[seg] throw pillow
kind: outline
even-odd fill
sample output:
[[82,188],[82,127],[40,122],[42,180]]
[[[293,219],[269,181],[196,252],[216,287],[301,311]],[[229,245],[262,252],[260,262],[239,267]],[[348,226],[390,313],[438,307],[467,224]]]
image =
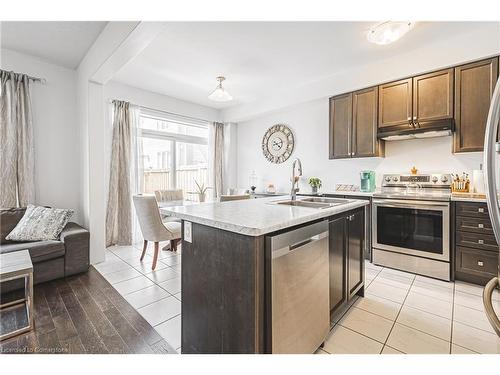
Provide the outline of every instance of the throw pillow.
[[24,215],[14,229],[7,235],[6,240],[13,241],[36,241],[57,240],[61,232],[66,225],[74,211],[70,209],[61,209],[49,208],[38,206],[28,205]]

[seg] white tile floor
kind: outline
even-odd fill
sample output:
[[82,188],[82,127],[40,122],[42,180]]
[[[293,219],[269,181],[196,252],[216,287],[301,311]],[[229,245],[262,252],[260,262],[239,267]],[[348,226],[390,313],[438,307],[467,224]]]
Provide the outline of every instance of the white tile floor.
[[[170,345],[180,352],[181,340],[180,320],[181,315],[181,282],[180,273],[181,261],[180,250],[176,253],[161,250],[155,271],[151,271],[153,248],[152,243],[148,248],[147,254],[143,262],[139,261],[143,243],[132,246],[119,246],[111,247],[106,250],[106,261],[95,266],[96,268],[113,286],[158,332]],[[160,248],[167,244],[161,243]]]
[[[317,351],[322,354],[379,354],[423,353],[427,354],[450,353],[456,354],[477,353],[500,353],[500,339],[491,328],[483,311],[481,295],[482,287],[461,282],[449,283],[404,272],[376,266],[366,261],[366,290],[364,298],[356,298],[333,327],[323,349]],[[95,266],[103,275],[144,317],[166,341],[180,352],[181,292],[181,250],[176,253],[161,251],[156,270],[151,271],[152,247],[148,248],[148,254],[142,264],[139,260],[142,243],[135,246],[109,248],[106,252],[106,262]],[[494,296],[494,308],[500,311],[500,294],[497,290]]]
[[[413,354],[451,354],[500,353],[500,339],[490,326],[484,313],[482,303],[482,287],[461,282],[450,283],[391,269],[380,267],[366,262],[366,289],[364,298],[357,298],[332,329],[323,349],[317,351],[322,354],[352,353]],[[497,290],[493,296],[495,309],[500,312],[500,294]]]

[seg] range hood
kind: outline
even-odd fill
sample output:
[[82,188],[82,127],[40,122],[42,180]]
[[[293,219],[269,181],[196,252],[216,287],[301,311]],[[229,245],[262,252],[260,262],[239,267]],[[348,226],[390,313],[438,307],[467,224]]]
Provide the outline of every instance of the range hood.
[[393,141],[411,139],[419,139],[451,136],[454,130],[454,121],[450,119],[451,120],[443,121],[430,122],[423,124],[419,124],[419,127],[408,128],[407,124],[403,128],[399,127],[393,127],[386,129],[379,129],[377,136],[377,138],[388,141]]
[[442,130],[440,131],[430,131],[419,133],[413,133],[402,135],[404,134],[398,135],[386,135],[378,138],[388,141],[393,141],[409,139],[416,139],[431,138],[447,136],[453,135],[451,130]]

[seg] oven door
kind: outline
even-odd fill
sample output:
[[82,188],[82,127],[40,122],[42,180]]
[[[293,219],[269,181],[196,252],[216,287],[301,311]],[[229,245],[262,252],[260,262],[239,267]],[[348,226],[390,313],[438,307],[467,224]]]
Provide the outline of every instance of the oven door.
[[373,226],[372,239],[374,248],[449,262],[450,258],[449,245],[449,203],[445,202],[380,199],[374,199],[372,212],[373,218]]

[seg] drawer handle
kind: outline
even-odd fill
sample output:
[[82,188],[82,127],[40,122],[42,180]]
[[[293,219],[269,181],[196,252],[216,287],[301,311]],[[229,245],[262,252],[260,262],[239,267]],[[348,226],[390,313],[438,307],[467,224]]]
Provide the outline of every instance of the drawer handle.
[[480,239],[478,240],[478,244],[484,244],[484,240]]
[[480,213],[484,213],[484,208],[478,208],[478,212]]
[[482,261],[479,261],[477,262],[478,266],[483,267],[484,265]]
[[478,228],[483,229],[484,228],[484,224],[480,224],[482,223],[478,224]]

